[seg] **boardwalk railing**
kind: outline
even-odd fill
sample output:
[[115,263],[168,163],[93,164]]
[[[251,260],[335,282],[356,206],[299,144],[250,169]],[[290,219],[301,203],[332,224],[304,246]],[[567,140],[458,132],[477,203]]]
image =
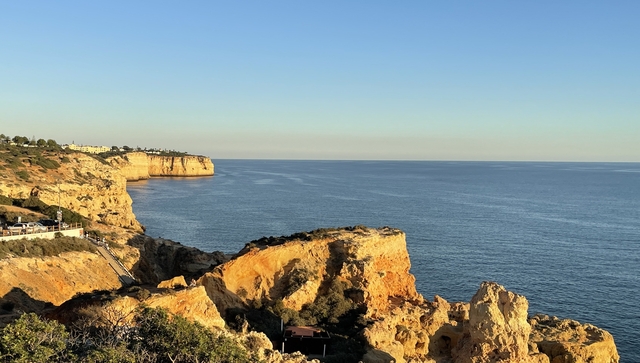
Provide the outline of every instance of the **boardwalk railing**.
[[33,228],[28,228],[20,229],[14,228],[13,230],[10,226],[6,228],[8,229],[3,229],[1,235],[2,237],[6,236],[27,235],[43,233],[51,232],[55,232],[67,230],[83,228],[81,223],[72,223],[65,227],[59,228],[59,226],[55,226],[45,227],[48,229],[45,231],[41,230],[37,230]]
[[[109,263],[113,269],[118,275],[120,279],[125,285],[129,285],[137,281],[131,272],[126,268],[115,254],[109,248],[107,243],[91,237],[87,236],[85,238],[96,245],[103,256]],[[111,258],[107,258],[103,253],[107,253]],[[111,264],[115,262],[119,268]]]

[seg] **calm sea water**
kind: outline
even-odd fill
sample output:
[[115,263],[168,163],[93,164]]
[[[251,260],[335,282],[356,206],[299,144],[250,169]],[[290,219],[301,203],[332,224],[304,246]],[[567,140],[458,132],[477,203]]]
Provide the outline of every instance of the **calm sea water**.
[[319,228],[362,224],[373,227],[389,225],[405,231],[418,291],[430,300],[436,293],[450,301],[469,301],[483,280],[493,280],[529,298],[531,314],[540,312],[590,323],[606,329],[614,335],[623,363],[640,362],[640,353],[636,347],[640,334],[640,164],[614,163],[395,162],[214,160],[216,176],[203,178],[159,178],[128,184],[136,216],[145,225],[149,236],[167,238],[208,251],[238,252],[247,242],[265,236],[279,236]]

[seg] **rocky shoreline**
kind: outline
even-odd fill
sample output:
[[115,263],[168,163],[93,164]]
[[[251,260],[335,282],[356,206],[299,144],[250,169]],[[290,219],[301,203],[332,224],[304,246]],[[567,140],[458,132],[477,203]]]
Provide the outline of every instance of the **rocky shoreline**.
[[[330,332],[334,338],[326,361],[378,363],[428,362],[443,363],[484,362],[617,363],[619,358],[612,335],[592,325],[540,315],[528,317],[528,300],[493,282],[484,282],[470,302],[448,302],[437,295],[430,301],[416,291],[404,232],[390,227],[370,228],[362,226],[323,229],[284,237],[255,240],[230,259],[221,253],[208,253],[170,241],[141,235],[142,228],[132,211],[131,199],[126,191],[126,181],[145,176],[130,160],[112,159],[104,163],[83,154],[72,154],[59,168],[43,173],[33,172],[30,181],[0,181],[0,194],[13,198],[36,197],[47,204],[60,204],[90,219],[91,228],[108,236],[112,251],[137,278],[140,286],[122,287],[115,274],[97,255],[87,252],[65,252],[53,257],[11,257],[0,261],[2,304],[16,310],[0,314],[0,322],[6,324],[16,318],[18,311],[37,311],[67,324],[85,315],[89,305],[93,315],[129,317],[142,306],[157,307],[233,337],[239,342],[253,341],[243,348],[266,362],[300,362],[315,361],[303,355],[288,355],[277,352],[280,322],[291,325],[313,325]],[[135,320],[122,318],[116,322],[124,327],[135,324]]]

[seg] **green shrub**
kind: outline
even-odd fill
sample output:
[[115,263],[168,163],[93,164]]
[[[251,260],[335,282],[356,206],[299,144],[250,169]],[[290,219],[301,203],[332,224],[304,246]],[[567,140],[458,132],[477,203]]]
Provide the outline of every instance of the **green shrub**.
[[60,165],[57,161],[40,156],[38,156],[34,158],[33,162],[34,164],[42,167],[45,169],[56,169],[60,167]]
[[13,199],[9,197],[1,195],[0,196],[0,205],[12,205],[13,203]]
[[184,362],[220,362],[237,363],[252,362],[244,348],[228,338],[218,334],[198,323],[191,322],[178,315],[170,317],[165,309],[154,309],[146,308],[137,316],[138,329],[137,334],[144,339],[138,340],[134,346],[139,350],[153,353],[159,362],[179,361]]
[[21,179],[27,181],[31,180],[28,172],[24,170],[20,170],[20,171],[15,172],[15,175]]
[[63,236],[55,239],[39,239],[41,238],[29,239],[11,240],[0,242],[0,259],[11,256],[26,257],[35,257],[56,256],[65,252],[80,252],[84,251],[97,253],[96,247],[92,243],[80,238]]
[[291,272],[288,279],[287,285],[284,292],[284,296],[290,295],[302,287],[307,281],[311,280],[315,280],[318,278],[316,273],[310,270],[306,269],[296,269]]
[[149,298],[151,295],[150,291],[146,289],[140,288],[142,289],[137,290],[135,295],[138,300],[142,302]]
[[[43,202],[37,197],[30,197],[23,200],[14,200],[14,204],[15,204],[24,208],[47,215],[50,219],[57,219],[58,206],[52,206],[48,205]],[[62,215],[62,220],[67,223],[84,223],[86,218],[78,213],[65,208],[60,208]],[[37,221],[39,218],[34,220]]]
[[31,313],[24,314],[14,322],[8,325],[3,329],[0,338],[0,356],[3,361],[21,363],[42,362],[59,361],[65,355],[66,345],[66,340],[70,336],[63,325],[55,321],[42,320],[36,314]]

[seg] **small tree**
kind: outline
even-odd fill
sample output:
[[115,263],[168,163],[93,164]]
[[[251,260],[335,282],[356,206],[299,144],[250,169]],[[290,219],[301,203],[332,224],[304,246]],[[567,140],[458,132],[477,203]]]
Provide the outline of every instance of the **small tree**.
[[29,140],[27,137],[21,136],[14,136],[12,140],[14,142],[19,145],[29,144]]
[[2,330],[2,334],[0,338],[0,358],[4,361],[23,363],[33,363],[57,361],[61,360],[62,356],[65,352],[68,335],[64,326],[55,321],[42,320],[34,313],[23,314],[23,315],[13,323],[8,325]]
[[46,140],[42,139],[38,139],[36,143],[38,147],[43,147],[47,146],[47,144]]

